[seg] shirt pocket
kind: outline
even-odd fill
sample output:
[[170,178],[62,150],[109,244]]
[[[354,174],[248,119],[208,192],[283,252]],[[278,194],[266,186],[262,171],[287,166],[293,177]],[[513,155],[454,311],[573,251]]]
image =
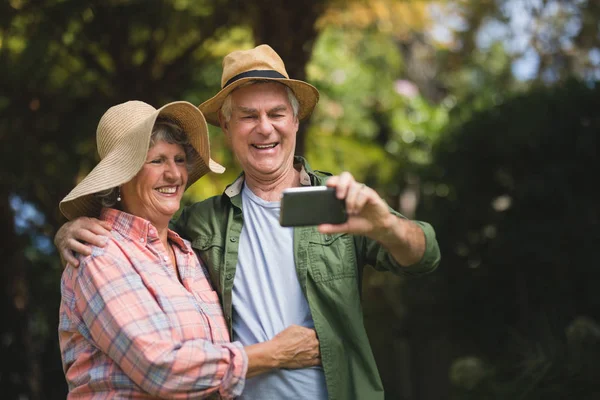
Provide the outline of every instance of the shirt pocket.
[[352,236],[347,234],[340,234],[328,235],[313,236],[309,241],[309,272],[315,282],[323,282],[332,280],[352,278],[356,279],[357,275],[356,260]]
[[217,292],[212,290],[205,290],[203,291],[194,291],[193,294],[198,306],[202,311],[202,315],[208,325],[210,332],[210,337],[213,343],[225,343],[230,341],[229,333],[222,309],[219,297]]
[[213,290],[206,290],[198,291],[194,290],[194,296],[196,300],[205,314],[211,317],[222,317],[223,315],[222,309],[219,297],[217,292]]

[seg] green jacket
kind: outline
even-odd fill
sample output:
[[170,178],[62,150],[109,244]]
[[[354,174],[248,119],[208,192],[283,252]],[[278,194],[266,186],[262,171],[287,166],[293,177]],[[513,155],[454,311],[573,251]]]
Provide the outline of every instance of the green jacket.
[[[439,263],[440,255],[433,228],[427,223],[417,222],[425,232],[427,247],[423,258],[418,264],[408,267],[402,267],[376,242],[365,237],[346,234],[322,235],[313,227],[294,227],[294,254],[298,279],[307,298],[320,342],[322,361],[330,399],[349,400],[353,399],[368,400],[384,399],[383,388],[364,326],[361,305],[361,279],[364,265],[370,265],[377,269],[412,276],[424,274],[434,270]],[[214,286],[219,294],[224,310],[225,318],[231,330],[232,302],[232,290],[237,264],[239,241],[243,224],[242,195],[243,173],[234,183],[228,186],[223,194],[186,207],[172,228],[191,241],[193,247],[208,268]],[[311,170],[304,159],[297,157],[295,161],[302,164],[301,185],[323,185],[325,180],[331,174]]]

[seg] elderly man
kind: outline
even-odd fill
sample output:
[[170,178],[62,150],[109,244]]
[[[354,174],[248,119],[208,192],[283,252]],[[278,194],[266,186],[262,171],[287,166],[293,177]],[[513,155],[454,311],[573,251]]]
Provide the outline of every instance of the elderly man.
[[[312,170],[303,158],[293,157],[299,121],[310,115],[319,98],[317,89],[305,82],[289,79],[282,60],[269,46],[261,45],[249,50],[231,52],[223,61],[222,88],[218,94],[199,106],[209,123],[220,126],[243,172],[238,179],[226,188],[223,194],[187,207],[171,226],[183,236],[191,240],[194,248],[207,265],[214,285],[219,294],[234,339],[248,345],[271,339],[275,334],[291,324],[315,328],[320,342],[322,367],[294,370],[278,370],[247,380],[242,399],[384,399],[383,389],[364,326],[360,298],[362,270],[366,265],[400,274],[415,276],[430,272],[438,266],[440,255],[433,228],[427,223],[409,220],[389,208],[375,191],[358,182],[347,172],[334,176]],[[345,200],[349,218],[345,224],[290,228],[279,226],[279,201],[283,190],[291,187],[327,185],[335,188],[338,198]],[[59,230],[55,242],[66,262],[77,263],[69,251],[88,252],[89,248],[78,241],[85,241],[100,245],[102,241],[94,234],[108,234],[92,220],[80,220]]]

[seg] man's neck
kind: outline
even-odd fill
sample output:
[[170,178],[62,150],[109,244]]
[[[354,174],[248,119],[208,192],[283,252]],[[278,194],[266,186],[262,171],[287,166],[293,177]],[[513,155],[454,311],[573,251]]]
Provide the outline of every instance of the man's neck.
[[246,174],[245,177],[245,185],[256,195],[266,201],[280,201],[281,197],[282,191],[287,188],[300,186],[300,172],[295,169],[292,164],[288,170],[284,173],[275,178],[268,177],[264,178],[253,176]]

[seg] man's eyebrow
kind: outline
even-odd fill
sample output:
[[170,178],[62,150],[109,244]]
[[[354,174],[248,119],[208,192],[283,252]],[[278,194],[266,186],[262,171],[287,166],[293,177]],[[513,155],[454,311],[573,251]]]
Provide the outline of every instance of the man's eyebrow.
[[287,106],[282,104],[283,105],[276,106],[269,110],[269,113],[274,113],[278,112],[285,111],[289,108]]
[[236,108],[240,111],[244,113],[255,113],[257,110],[254,108],[247,107],[243,106],[236,106]]
[[[243,113],[251,114],[257,112],[257,109],[249,107],[241,106],[236,106],[236,109]],[[288,108],[285,104],[281,104],[274,107],[268,110],[269,113],[274,113],[284,111],[288,109]]]

